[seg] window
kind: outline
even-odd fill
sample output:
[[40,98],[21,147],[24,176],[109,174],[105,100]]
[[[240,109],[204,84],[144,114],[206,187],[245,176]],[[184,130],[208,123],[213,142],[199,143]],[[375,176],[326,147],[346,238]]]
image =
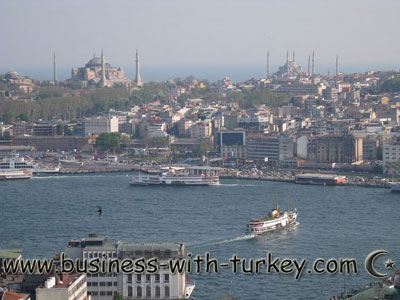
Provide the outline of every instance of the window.
[[106,286],[106,282],[100,282],[100,286]]
[[146,298],[151,298],[151,286],[149,285],[147,285],[146,290]]
[[143,297],[142,296],[142,290],[140,286],[138,286],[137,289],[137,298]]
[[132,297],[133,295],[133,290],[132,286],[128,286],[128,297]]
[[111,296],[114,294],[112,293],[114,292],[110,291],[105,292],[107,293],[107,296]]
[[98,286],[98,282],[92,282],[92,286]]
[[107,286],[112,286],[114,284],[111,282],[107,282]]
[[155,288],[155,296],[156,298],[160,298],[160,286],[157,285]]
[[167,297],[171,296],[170,295],[170,291],[169,286],[165,286],[164,296]]
[[141,283],[141,276],[139,273],[137,276],[137,280],[136,281],[137,283]]
[[164,277],[164,282],[169,282],[169,274],[165,274]]
[[127,278],[127,282],[130,283],[132,283],[132,274],[128,274]]
[[146,282],[150,282],[151,280],[151,275],[150,274],[146,274]]
[[100,296],[105,296],[106,295],[105,291],[101,291],[100,294]]
[[155,274],[155,282],[158,282],[159,284],[160,280],[160,274]]
[[117,281],[116,281],[112,284],[115,286],[117,286]]

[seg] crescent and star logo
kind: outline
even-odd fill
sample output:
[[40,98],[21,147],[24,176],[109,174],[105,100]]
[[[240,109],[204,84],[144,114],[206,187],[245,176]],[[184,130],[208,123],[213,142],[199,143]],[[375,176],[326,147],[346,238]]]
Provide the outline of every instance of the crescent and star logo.
[[[376,259],[381,256],[385,255],[389,255],[389,252],[385,250],[377,250],[372,252],[366,257],[365,262],[365,267],[368,273],[374,277],[377,278],[385,278],[389,277],[389,274],[385,274],[378,272],[375,268],[374,264]],[[384,260],[384,265],[386,270],[390,270],[394,268],[395,264],[396,263],[390,259],[392,258],[388,258],[385,262]]]

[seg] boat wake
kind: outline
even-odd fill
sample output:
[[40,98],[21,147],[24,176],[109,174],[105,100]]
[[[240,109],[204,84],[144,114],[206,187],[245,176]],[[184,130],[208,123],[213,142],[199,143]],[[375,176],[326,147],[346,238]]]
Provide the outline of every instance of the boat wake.
[[188,243],[189,246],[207,246],[223,244],[230,243],[238,241],[246,240],[251,239],[256,237],[256,235],[248,234],[250,235],[242,235],[235,237],[221,240],[217,240],[208,242],[196,243],[190,244],[192,243]]
[[249,184],[226,184],[220,183],[219,186],[225,186],[230,187],[235,186],[246,187],[250,187],[255,186],[257,185]]
[[[105,177],[108,175],[100,174],[96,174],[98,175],[92,174],[88,175],[78,175],[60,174],[55,174],[51,175],[46,175],[48,176],[43,175],[33,176],[32,180],[33,178],[34,180],[39,179],[60,179],[77,178],[86,178],[101,177]],[[125,175],[113,175],[116,177],[120,176],[124,176],[125,178]]]

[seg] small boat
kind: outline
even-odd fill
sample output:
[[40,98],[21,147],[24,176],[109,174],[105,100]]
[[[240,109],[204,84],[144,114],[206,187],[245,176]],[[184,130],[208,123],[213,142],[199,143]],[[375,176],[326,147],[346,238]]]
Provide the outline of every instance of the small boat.
[[252,219],[247,225],[246,233],[250,234],[254,234],[258,235],[267,232],[274,231],[289,227],[295,225],[298,213],[296,208],[294,212],[289,210],[286,212],[280,212],[278,202],[275,208],[264,218]]
[[389,182],[389,185],[391,189],[391,192],[400,192],[400,182]]

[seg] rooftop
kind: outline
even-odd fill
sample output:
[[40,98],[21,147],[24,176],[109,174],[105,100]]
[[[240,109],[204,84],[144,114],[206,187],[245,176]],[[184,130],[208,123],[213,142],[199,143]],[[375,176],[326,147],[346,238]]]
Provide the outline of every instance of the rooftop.
[[0,259],[17,259],[22,256],[23,249],[0,249]]

